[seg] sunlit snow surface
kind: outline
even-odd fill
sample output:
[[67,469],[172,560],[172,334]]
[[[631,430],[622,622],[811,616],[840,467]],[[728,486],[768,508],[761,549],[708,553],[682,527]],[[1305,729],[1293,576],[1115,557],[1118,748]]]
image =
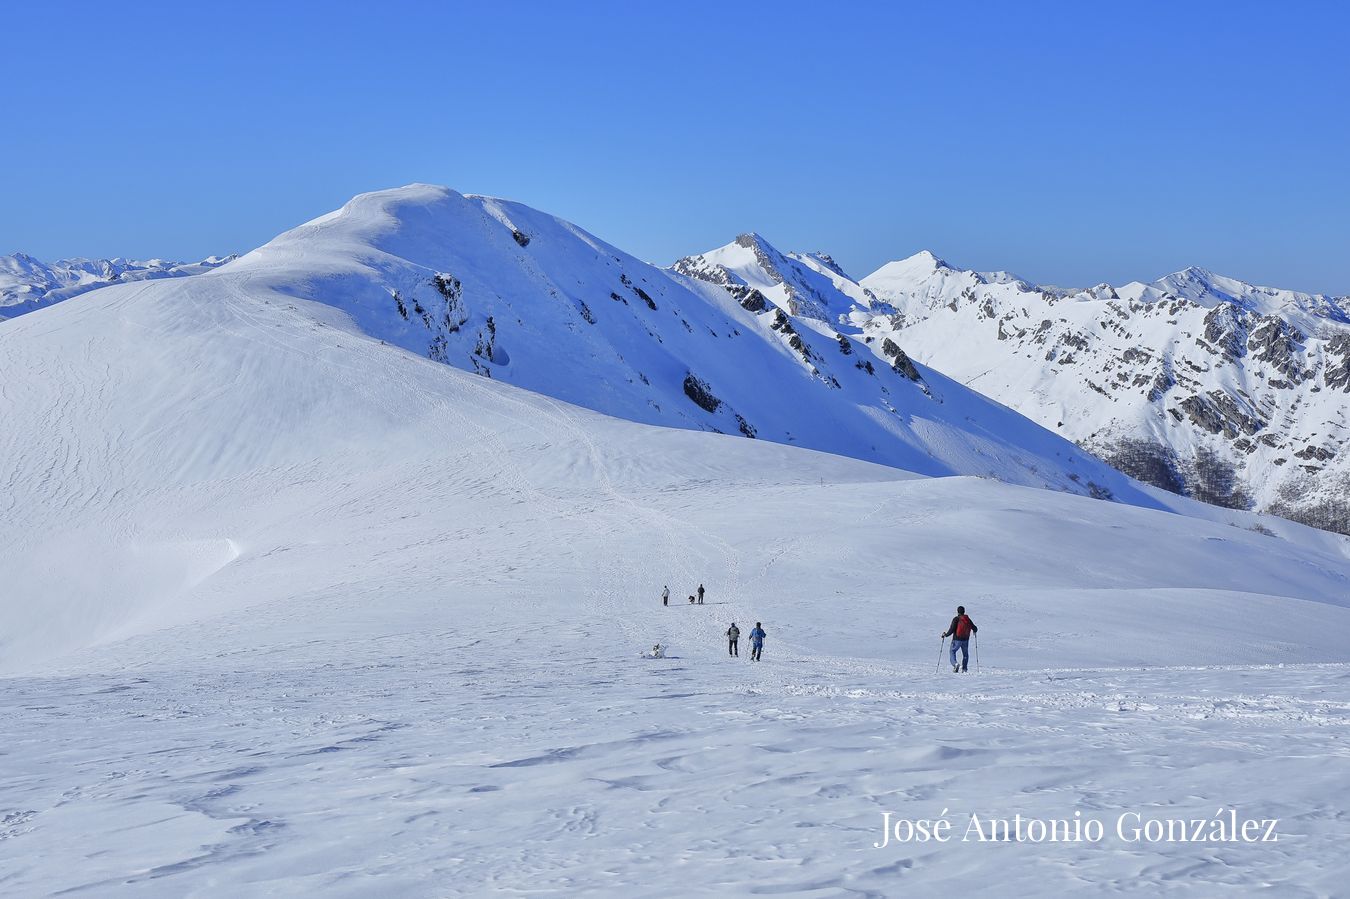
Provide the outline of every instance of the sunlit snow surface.
[[[0,325],[0,585],[0,894],[435,896],[503,891],[667,896],[764,893],[924,895],[947,889],[1016,896],[1131,889],[1199,896],[1273,888],[1278,895],[1334,895],[1345,882],[1346,737],[1350,720],[1350,561],[1344,539],[1273,520],[1175,502],[1182,515],[972,478],[919,478],[894,469],[771,443],[619,421],[380,345],[322,307],[230,284],[230,268],[181,281],[119,286]],[[1219,806],[1280,822],[1277,844],[930,844],[876,848],[883,812],[916,818],[986,816],[1212,816]],[[961,676],[938,664],[939,636],[959,602],[979,623],[979,672]],[[768,630],[763,663],[727,658],[722,634],[730,623]],[[680,600],[703,582],[706,606]],[[641,658],[658,641],[672,658]]]

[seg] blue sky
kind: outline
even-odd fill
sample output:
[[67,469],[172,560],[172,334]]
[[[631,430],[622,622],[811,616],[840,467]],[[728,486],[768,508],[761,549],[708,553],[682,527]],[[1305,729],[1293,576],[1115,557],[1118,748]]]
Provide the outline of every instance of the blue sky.
[[855,276],[926,247],[961,267],[1011,270],[1034,280],[1065,285],[1150,278],[1193,264],[1264,284],[1350,294],[1350,13],[1339,3],[543,3],[385,2],[290,4],[26,3],[6,10],[0,63],[9,121],[0,138],[0,253],[186,258],[246,250],[362,191],[422,180],[517,199],[569,219],[639,256],[662,264],[757,230],[782,249],[828,250]]

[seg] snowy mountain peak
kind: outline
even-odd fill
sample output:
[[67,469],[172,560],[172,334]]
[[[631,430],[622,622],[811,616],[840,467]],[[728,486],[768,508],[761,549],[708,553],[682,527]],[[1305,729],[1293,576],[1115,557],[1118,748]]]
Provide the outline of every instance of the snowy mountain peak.
[[873,340],[839,314],[872,308],[870,294],[814,258],[791,258],[754,233],[669,271],[651,266],[562,219],[517,203],[423,184],[359,195],[336,210],[292,229],[211,275],[145,292],[143,302],[164,310],[179,302],[229,315],[257,316],[259,306],[280,305],[295,331],[332,328],[341,345],[371,339],[473,374],[630,421],[791,444],[931,475],[976,475],[1155,507],[1158,501],[1124,477],[1050,432],[910,359],[896,340]]
[[860,282],[867,285],[911,285],[930,277],[942,270],[950,270],[945,262],[929,250],[922,250],[906,258],[887,263]]
[[838,324],[859,308],[877,312],[885,311],[870,292],[849,278],[832,258],[823,254],[782,253],[757,233],[749,232],[739,236],[730,244],[708,252],[679,260],[671,267],[677,273],[721,286],[735,293],[740,301],[752,303],[769,302],[788,314],[825,323]]

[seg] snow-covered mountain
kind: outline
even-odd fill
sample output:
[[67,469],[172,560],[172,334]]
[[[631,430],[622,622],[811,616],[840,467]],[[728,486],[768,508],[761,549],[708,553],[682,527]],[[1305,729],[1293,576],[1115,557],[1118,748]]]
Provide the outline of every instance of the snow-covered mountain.
[[1035,285],[1006,272],[978,272],[954,268],[928,251],[891,263],[857,282],[819,258],[779,252],[752,234],[723,248],[677,261],[674,269],[827,321],[873,350],[900,345],[913,357],[1026,415],[1146,483],[1220,505],[1264,510],[1323,528],[1350,533],[1350,455],[1339,452],[1348,428],[1346,393],[1350,391],[1350,299],[1255,286],[1192,268],[1156,281],[1078,290]]
[[[1281,894],[1336,895],[1345,881],[1343,752],[1350,726],[1350,540],[1286,521],[1123,485],[1162,510],[973,477],[927,477],[839,455],[709,430],[736,420],[684,383],[689,366],[750,422],[824,444],[823,428],[896,436],[894,453],[941,473],[973,459],[1012,473],[1067,463],[1047,443],[1039,455],[1002,431],[1009,413],[917,365],[919,383],[897,374],[817,320],[746,309],[723,289],[661,274],[556,220],[511,204],[420,188],[366,196],[230,265],[192,278],[117,285],[0,324],[0,714],[4,718],[0,875],[6,895],[482,895],[499,892],[672,896],[765,893],[935,894],[995,882],[1004,896],[1190,889],[1203,895],[1259,884]],[[1071,819],[1075,810],[1106,823],[1104,843],[899,845],[878,849],[883,811],[907,819]],[[1125,842],[1113,833],[1116,817],[1209,819],[1219,807],[1280,823],[1275,844]],[[959,602],[979,621],[970,674],[954,674],[931,646]],[[763,662],[730,657],[723,635],[732,621],[768,629]],[[896,416],[839,373],[867,358],[893,401]],[[656,428],[562,402],[560,395],[676,425]],[[708,605],[660,604],[662,585],[678,595],[706,584]],[[791,339],[825,357],[809,365]],[[639,657],[660,642],[667,658]]]
[[925,366],[915,364],[892,342],[877,356],[823,319],[851,305],[828,294],[833,283],[852,284],[820,257],[779,260],[803,273],[791,290],[773,291],[772,304],[751,290],[737,290],[652,266],[556,217],[513,202],[417,185],[357,197],[341,209],[286,233],[212,276],[226,293],[238,283],[312,300],[351,316],[365,333],[441,362],[630,421],[735,434],[840,454],[929,475],[974,475],[1151,505],[1156,501],[1114,470],[1031,421]]
[[123,259],[65,259],[47,263],[21,252],[10,256],[0,256],[0,320],[11,318],[110,284],[193,275],[216,268],[232,260],[234,256],[213,256],[196,263],[184,263],[159,260],[139,261]]
[[1070,290],[1033,285],[1006,273],[982,273],[954,268],[926,252],[883,267],[860,283],[895,307],[894,315],[865,317],[866,334],[901,341],[915,356],[1064,435],[1128,473],[1151,484],[1225,506],[1261,510],[1350,534],[1350,454],[1341,451],[1350,430],[1350,303],[1349,299],[1255,286],[1192,267],[1153,282]]

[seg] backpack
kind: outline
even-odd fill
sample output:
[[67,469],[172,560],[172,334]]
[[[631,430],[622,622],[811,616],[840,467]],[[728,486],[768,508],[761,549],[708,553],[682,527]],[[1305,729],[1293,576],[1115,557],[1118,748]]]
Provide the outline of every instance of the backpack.
[[969,638],[972,630],[972,622],[968,615],[963,614],[958,618],[954,632],[955,639],[962,640]]

